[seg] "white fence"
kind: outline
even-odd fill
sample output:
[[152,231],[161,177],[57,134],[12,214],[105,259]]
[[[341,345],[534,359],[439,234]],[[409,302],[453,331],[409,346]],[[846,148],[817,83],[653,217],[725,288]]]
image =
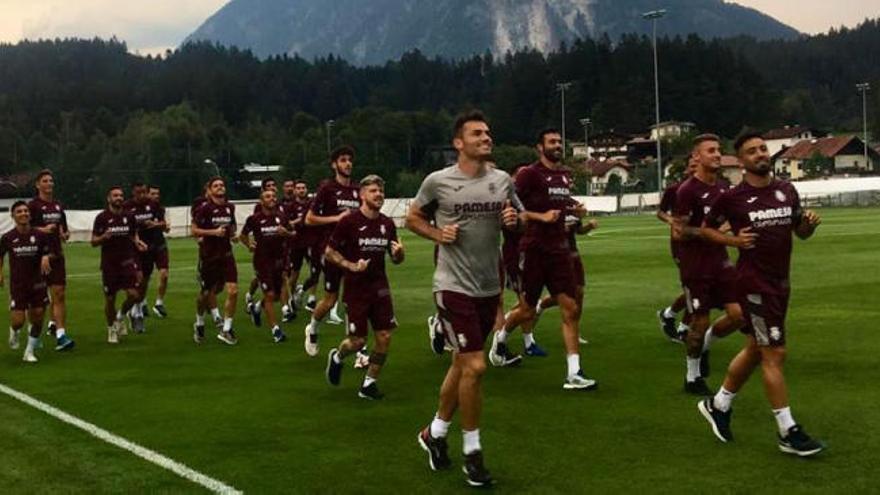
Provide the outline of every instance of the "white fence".
[[[813,204],[864,204],[860,199],[880,197],[880,177],[869,177],[796,182],[794,184],[804,201]],[[610,214],[626,211],[637,211],[655,208],[659,203],[659,193],[647,193],[643,194],[628,194],[621,196],[581,196],[575,198],[585,204],[590,212]],[[89,239],[93,221],[100,210],[72,210],[67,212],[68,223],[71,233],[71,241],[85,241]],[[184,237],[189,235],[189,228],[191,220],[189,206],[166,208],[166,217],[172,226],[168,237]],[[382,211],[401,226],[412,199],[387,199]],[[246,219],[253,211],[255,201],[236,201],[236,218],[239,225],[243,225]],[[5,232],[12,228],[12,221],[8,214],[0,217],[0,232]],[[844,197],[856,199],[853,201],[842,201]]]

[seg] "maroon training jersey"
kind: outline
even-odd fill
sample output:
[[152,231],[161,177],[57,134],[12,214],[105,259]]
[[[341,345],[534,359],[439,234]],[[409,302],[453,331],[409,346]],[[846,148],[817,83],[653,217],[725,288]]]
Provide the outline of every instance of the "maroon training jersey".
[[203,195],[195,198],[194,199],[191,204],[191,209],[190,211],[191,217],[194,217],[197,210],[203,205],[208,202],[208,198]]
[[231,238],[234,237],[237,229],[235,217],[235,209],[234,204],[227,202],[218,205],[212,201],[208,200],[198,208],[193,216],[193,221],[198,228],[209,230],[221,227],[226,228],[226,236],[222,237],[212,236],[204,236],[199,244],[199,255],[201,260],[214,260],[226,257],[232,254]]
[[[681,242],[677,251],[682,279],[712,278],[729,260],[727,252],[724,246],[696,238]],[[674,209],[675,217],[687,217],[687,225],[698,228],[702,226],[705,216],[716,199],[729,188],[729,183],[720,179],[713,185],[706,184],[694,176],[682,183],[677,192]]]
[[506,229],[502,229],[502,236],[503,240],[502,245],[502,261],[506,264],[518,265],[519,255],[519,247],[522,237],[522,233]]
[[[314,214],[322,217],[338,215],[347,210],[352,210],[360,208],[359,187],[354,185],[343,186],[334,179],[325,182],[320,186],[312,203],[311,210]],[[313,233],[319,245],[325,243],[333,232],[335,227],[332,223],[328,225],[314,227]]]
[[35,285],[41,284],[43,278],[40,270],[40,266],[42,257],[50,254],[49,237],[45,234],[32,229],[25,233],[21,233],[14,227],[0,238],[0,259],[9,254],[10,285],[14,292],[18,292],[31,290]]
[[385,254],[390,253],[392,241],[398,241],[395,225],[390,218],[380,213],[378,217],[373,219],[368,218],[359,210],[355,210],[337,224],[328,242],[329,246],[349,261],[355,263],[360,259],[369,260],[369,265],[364,272],[357,273],[345,270],[345,301],[354,299],[380,297],[388,294],[388,282],[385,270]]
[[257,271],[268,272],[272,270],[282,268],[285,260],[285,245],[287,237],[281,235],[279,227],[287,228],[288,224],[287,219],[281,211],[277,209],[267,214],[262,209],[248,217],[242,230],[242,234],[253,235],[256,242],[256,247],[253,258],[253,265]]
[[134,242],[134,237],[136,233],[136,223],[133,216],[124,211],[116,214],[107,208],[97,215],[94,221],[92,233],[96,237],[108,232],[112,236],[101,244],[101,271],[113,271],[124,265],[134,261],[137,252]]
[[[659,210],[668,214],[674,214],[677,194],[677,192],[683,181],[671,184],[666,187],[661,197],[660,203],[658,207]],[[670,238],[670,247],[673,258],[678,259],[679,257],[678,251],[682,242]]]
[[145,242],[150,250],[154,250],[164,244],[164,235],[161,227],[146,228],[146,222],[151,221],[164,221],[165,215],[164,208],[160,206],[157,202],[151,200],[141,203],[132,200],[125,203],[124,208],[128,214],[134,217],[137,227],[137,231],[140,239]]
[[35,196],[28,204],[30,215],[30,223],[32,227],[44,227],[54,224],[58,225],[58,229],[53,234],[47,234],[47,238],[51,252],[59,256],[62,256],[61,239],[60,233],[62,229],[66,231],[68,228],[64,209],[60,202],[56,201],[45,201]]
[[562,213],[557,221],[551,224],[540,222],[527,222],[525,233],[521,241],[521,249],[539,247],[549,252],[568,252],[568,245],[565,229],[565,212],[572,204],[570,187],[572,183],[569,171],[561,169],[553,170],[538,162],[524,168],[517,174],[515,184],[517,194],[527,211],[542,213],[552,210],[560,210]]
[[720,196],[712,206],[706,220],[706,225],[717,229],[724,222],[729,222],[733,231],[737,233],[742,229],[749,227],[757,236],[754,248],[741,250],[737,264],[738,284],[747,290],[770,291],[781,286],[786,286],[789,277],[792,246],[792,230],[800,223],[803,213],[797,191],[790,182],[774,179],[768,187],[756,188],[743,181],[740,185]]

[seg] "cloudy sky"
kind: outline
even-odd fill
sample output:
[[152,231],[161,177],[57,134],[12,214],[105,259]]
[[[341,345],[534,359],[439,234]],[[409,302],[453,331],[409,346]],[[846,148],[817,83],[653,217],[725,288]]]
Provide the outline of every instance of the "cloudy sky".
[[[114,35],[127,42],[130,49],[142,53],[160,53],[177,45],[204,20],[219,9],[228,0],[159,0],[137,1],[103,0],[0,0],[0,42],[16,42],[22,39],[65,37],[109,37]],[[854,26],[866,17],[880,17],[880,0],[738,0],[737,3],[757,8],[804,32],[811,33],[823,32],[834,26]]]

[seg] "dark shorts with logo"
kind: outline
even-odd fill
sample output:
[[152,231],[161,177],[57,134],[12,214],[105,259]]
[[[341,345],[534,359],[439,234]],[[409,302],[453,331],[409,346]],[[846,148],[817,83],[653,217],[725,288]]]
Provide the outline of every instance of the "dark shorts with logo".
[[394,312],[393,304],[389,288],[379,288],[374,297],[351,296],[347,295],[345,303],[346,307],[346,327],[348,335],[364,338],[368,336],[368,328],[375,330],[392,330],[398,327]]
[[500,299],[497,295],[486,297],[473,297],[460,293],[448,291],[439,291],[434,294],[440,325],[446,341],[457,353],[482,352],[486,339],[492,332]]
[[199,280],[200,286],[203,291],[221,292],[227,283],[237,283],[237,267],[233,256],[229,255],[224,257],[211,260],[200,260],[199,267]]
[[131,260],[111,269],[102,270],[102,282],[105,295],[113,295],[120,291],[139,288],[142,281],[142,276],[138,262]]
[[582,260],[580,256],[579,252],[572,252],[572,264],[575,282],[576,287],[584,287],[586,282],[585,271]]
[[563,293],[573,298],[576,297],[576,283],[574,270],[572,264],[572,259],[567,252],[549,253],[540,249],[526,249],[520,251],[520,265],[522,277],[522,290],[526,303],[534,307],[540,299],[543,288],[546,287],[549,293],[553,296]]
[[721,268],[713,277],[690,279],[684,279],[683,284],[684,291],[687,301],[687,309],[689,314],[708,314],[711,309],[723,309],[724,305],[738,302],[738,297],[736,289],[736,271],[733,266]]
[[739,302],[741,306],[745,323],[741,331],[746,334],[753,335],[759,346],[780,347],[785,345],[786,341],[785,321],[790,297],[790,289],[786,287],[779,287],[776,291],[759,291],[741,290],[739,296]]
[[10,288],[10,311],[24,311],[30,309],[41,308],[47,306],[49,301],[47,291],[47,285],[45,281],[40,282],[22,287],[12,285]]

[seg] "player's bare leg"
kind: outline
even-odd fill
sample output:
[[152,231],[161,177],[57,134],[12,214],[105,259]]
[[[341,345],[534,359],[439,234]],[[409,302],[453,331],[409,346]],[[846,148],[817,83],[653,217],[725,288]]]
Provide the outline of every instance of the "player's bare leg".
[[579,351],[579,323],[578,305],[574,298],[567,294],[561,293],[555,296],[561,312],[562,326],[562,334],[566,352],[567,370],[567,377],[563,387],[568,390],[591,390],[597,387],[596,381],[585,377],[581,369]]
[[273,338],[275,343],[280,343],[286,341],[286,336],[280,327],[275,309],[276,295],[275,291],[264,291],[264,297],[262,303],[263,311],[265,312]]
[[691,316],[691,321],[689,330],[685,340],[687,369],[685,386],[684,387],[686,392],[696,395],[708,395],[712,393],[708,388],[701,373],[701,360],[704,342],[706,333],[709,327],[709,313],[696,313]]
[[[501,367],[518,366],[522,361],[522,356],[517,354],[513,354],[508,350],[507,343],[507,339],[512,331],[523,324],[528,322],[534,319],[534,309],[529,307],[525,301],[522,294],[520,294],[516,305],[507,314],[503,315],[503,320],[500,325],[496,322],[492,338],[492,342],[489,353],[489,359],[492,366]],[[499,303],[499,311],[502,311],[503,304]]]
[[164,302],[167,291],[169,274],[167,269],[158,269],[159,278],[157,286],[157,293],[156,304],[159,305]]
[[17,311],[12,313],[21,313],[15,317],[10,314],[12,320],[17,320],[18,329],[22,328],[26,316],[29,324],[28,339],[22,360],[26,362],[36,362],[38,361],[35,355],[35,350],[39,347],[45,308],[41,307],[35,307],[28,310],[26,315],[24,311],[19,312]]
[[210,289],[204,289],[199,292],[196,301],[196,307],[197,311],[196,316],[196,320],[193,326],[194,330],[193,339],[198,345],[204,341],[205,333],[205,315],[212,307],[211,301],[213,300],[214,304],[213,308],[216,309],[216,294]]
[[[453,352],[452,362],[445,376],[440,388],[438,409],[431,423],[419,433],[418,440],[423,449],[429,452],[430,465],[433,470],[447,469],[452,465],[448,455],[448,447],[446,439],[451,422],[459,404],[459,390],[462,373],[461,362],[458,352]],[[481,358],[483,353],[470,353],[479,354]]]
[[671,342],[682,343],[686,337],[687,326],[683,319],[682,323],[676,329],[676,315],[686,308],[686,297],[683,292],[673,301],[671,305],[657,312],[658,321],[664,334]]
[[57,337],[64,334],[66,330],[66,287],[63,285],[49,285],[50,301],[50,333],[52,333]]
[[318,333],[320,324],[338,300],[338,292],[325,292],[324,296],[314,309],[310,323],[306,326],[305,331],[306,336],[305,347],[306,353],[311,357],[315,356],[319,353],[318,340]]
[[255,276],[251,280],[247,291],[245,295],[245,303],[246,301],[245,312],[250,315],[252,311],[258,310],[257,306],[254,301],[255,294],[259,287],[259,279]]
[[[740,328],[744,322],[739,304],[735,303],[729,303],[724,306],[725,314],[715,321],[713,325],[709,326],[709,314],[692,315],[691,330],[688,334],[686,344],[688,349],[686,391],[701,395],[706,395],[705,379],[710,375],[709,350],[714,342],[732,333]],[[700,379],[694,378],[694,366]]]
[[226,293],[226,299],[224,305],[224,313],[222,327],[221,331],[217,335],[218,339],[229,345],[233,345],[237,344],[237,338],[233,329],[233,320],[237,306],[238,286],[236,282],[228,282],[223,286]]
[[21,329],[24,325],[26,318],[25,311],[10,311],[10,330],[8,343],[10,348],[13,350],[19,349],[20,345],[19,338]]

